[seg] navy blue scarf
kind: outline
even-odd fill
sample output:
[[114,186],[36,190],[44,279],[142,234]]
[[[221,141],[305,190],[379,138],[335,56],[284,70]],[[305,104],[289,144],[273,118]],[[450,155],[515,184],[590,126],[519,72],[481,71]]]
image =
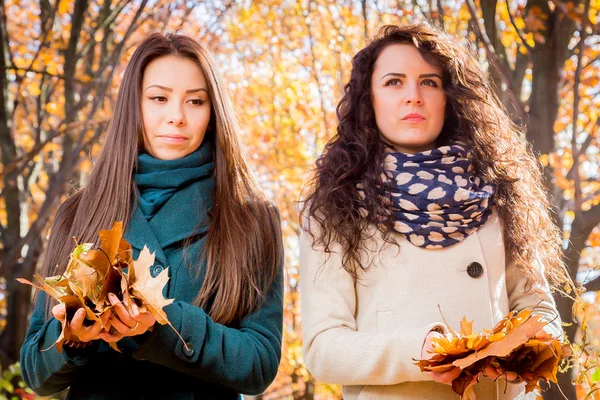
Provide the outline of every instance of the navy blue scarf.
[[390,209],[396,220],[394,229],[414,245],[429,249],[446,248],[461,241],[485,223],[490,215],[496,189],[493,185],[487,184],[475,175],[470,153],[461,144],[454,144],[415,154],[408,154],[391,151],[385,154],[384,179],[391,196],[392,203]]
[[212,142],[208,140],[204,140],[199,149],[185,157],[173,160],[162,160],[154,158],[148,154],[141,154],[138,158],[138,167],[134,174],[134,179],[137,185],[139,192],[138,204],[145,217],[150,220],[171,197],[175,193],[193,183],[211,177],[213,170]]

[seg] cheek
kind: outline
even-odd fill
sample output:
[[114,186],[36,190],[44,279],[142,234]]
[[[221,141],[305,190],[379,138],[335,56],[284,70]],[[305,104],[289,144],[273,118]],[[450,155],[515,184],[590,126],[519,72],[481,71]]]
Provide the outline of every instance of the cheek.
[[436,98],[433,98],[431,103],[433,106],[431,109],[432,115],[434,115],[436,121],[443,123],[444,119],[445,119],[446,109],[446,101],[445,96],[436,96]]
[[204,135],[210,122],[210,110],[207,111],[194,116],[192,121],[190,121],[193,126],[194,132],[199,136]]
[[388,121],[392,119],[394,114],[393,111],[396,107],[394,103],[393,98],[388,98],[380,94],[374,94],[373,99],[373,108],[375,115],[378,124],[384,124]]
[[142,120],[144,129],[144,133],[151,132],[153,126],[156,126],[157,112],[149,105],[144,103],[142,106]]

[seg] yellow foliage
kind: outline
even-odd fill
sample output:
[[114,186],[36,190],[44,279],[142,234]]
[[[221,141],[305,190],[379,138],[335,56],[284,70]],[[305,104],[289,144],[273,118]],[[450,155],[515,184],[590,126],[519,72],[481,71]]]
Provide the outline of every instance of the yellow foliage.
[[58,10],[60,14],[65,14],[69,13],[70,9],[71,9],[72,1],[68,0],[60,0]]

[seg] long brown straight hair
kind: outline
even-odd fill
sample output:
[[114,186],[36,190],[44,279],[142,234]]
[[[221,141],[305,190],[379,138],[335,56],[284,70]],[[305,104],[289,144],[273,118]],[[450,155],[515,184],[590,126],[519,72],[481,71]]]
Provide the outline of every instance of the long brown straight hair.
[[267,199],[251,172],[240,136],[238,117],[227,87],[219,75],[212,57],[206,48],[197,41],[185,35],[153,33],[137,47],[126,68],[119,91],[112,119],[108,127],[104,145],[91,173],[86,187],[67,198],[56,214],[42,266],[42,276],[58,275],[64,272],[74,246],[73,237],[80,243],[89,242],[99,244],[98,233],[100,229],[110,229],[115,221],[122,221],[127,228],[137,201],[137,190],[132,174],[136,167],[138,154],[143,151],[143,127],[141,105],[142,80],[146,66],[156,58],[171,55],[189,59],[197,63],[205,76],[212,105],[210,127],[214,136],[215,180],[214,206],[210,212],[210,226],[200,263],[206,262],[205,280],[194,302],[198,306],[205,308],[215,322],[229,325],[238,322],[257,307],[277,275],[283,259],[281,231],[277,210]]

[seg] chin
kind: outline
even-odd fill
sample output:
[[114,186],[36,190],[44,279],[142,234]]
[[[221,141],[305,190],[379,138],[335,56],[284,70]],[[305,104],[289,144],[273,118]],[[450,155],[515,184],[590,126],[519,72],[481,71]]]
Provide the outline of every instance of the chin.
[[157,152],[153,157],[162,160],[173,160],[177,159],[182,158],[189,154],[190,153],[180,152],[165,151],[161,152]]
[[394,144],[394,149],[399,152],[410,154],[414,154],[434,149],[436,146],[435,142],[430,144],[420,143],[398,143]]

